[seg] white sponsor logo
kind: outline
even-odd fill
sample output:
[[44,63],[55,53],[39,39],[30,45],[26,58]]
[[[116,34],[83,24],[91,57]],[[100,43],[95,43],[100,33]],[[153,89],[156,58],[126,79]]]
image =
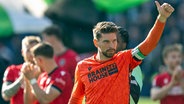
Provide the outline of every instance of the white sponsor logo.
[[167,84],[169,81],[166,77],[164,80],[164,84]]
[[62,78],[56,78],[55,81],[62,84],[63,85],[67,84],[66,83]]
[[62,71],[60,72],[61,76],[63,76],[67,73],[64,71]]

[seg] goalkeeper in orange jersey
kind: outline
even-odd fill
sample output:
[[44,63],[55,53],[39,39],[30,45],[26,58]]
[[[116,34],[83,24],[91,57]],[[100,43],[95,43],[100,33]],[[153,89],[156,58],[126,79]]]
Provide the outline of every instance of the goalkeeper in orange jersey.
[[157,11],[158,10],[159,14],[155,23],[153,27],[150,31],[147,37],[143,42],[133,49],[122,51],[116,53],[117,45],[117,34],[119,33],[117,25],[111,22],[101,22],[97,23],[93,30],[93,42],[97,49],[97,54],[94,55],[81,61],[77,65],[75,75],[75,83],[71,97],[68,104],[81,104],[85,95],[86,99],[86,104],[129,104],[130,89],[129,80],[129,73],[138,65],[139,65],[144,58],[146,56],[155,48],[162,34],[167,18],[171,15],[174,10],[172,6],[167,3],[160,5],[156,0]]

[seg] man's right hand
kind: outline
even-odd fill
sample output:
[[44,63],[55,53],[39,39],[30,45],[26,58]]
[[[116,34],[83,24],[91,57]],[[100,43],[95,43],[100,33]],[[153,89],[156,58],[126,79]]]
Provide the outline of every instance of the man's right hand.
[[39,70],[39,66],[38,68],[37,66],[30,63],[26,63],[23,65],[25,65],[21,70],[21,71],[28,80],[30,80],[34,78],[36,78],[37,74]]
[[155,1],[156,6],[159,13],[158,19],[162,22],[166,22],[167,18],[172,14],[173,11],[174,13],[174,9],[170,4],[166,3],[163,4],[161,6],[158,1]]
[[177,66],[174,70],[173,74],[172,75],[171,83],[174,85],[175,85],[180,82],[183,76],[183,71],[181,67],[182,66]]

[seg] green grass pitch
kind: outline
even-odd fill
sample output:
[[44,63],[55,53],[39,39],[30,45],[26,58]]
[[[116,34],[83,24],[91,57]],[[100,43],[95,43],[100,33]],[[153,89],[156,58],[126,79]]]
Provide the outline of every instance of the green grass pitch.
[[[140,97],[138,104],[159,104],[159,101],[153,101],[148,97]],[[85,104],[84,101],[83,99],[83,104]]]

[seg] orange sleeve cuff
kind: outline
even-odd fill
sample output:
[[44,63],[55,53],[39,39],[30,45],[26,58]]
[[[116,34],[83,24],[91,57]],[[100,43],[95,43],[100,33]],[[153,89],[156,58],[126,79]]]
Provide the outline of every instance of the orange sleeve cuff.
[[156,47],[162,35],[165,25],[165,23],[161,22],[157,19],[154,25],[150,31],[148,35],[144,41],[140,44],[138,45],[140,46],[138,46],[141,53],[146,56]]

